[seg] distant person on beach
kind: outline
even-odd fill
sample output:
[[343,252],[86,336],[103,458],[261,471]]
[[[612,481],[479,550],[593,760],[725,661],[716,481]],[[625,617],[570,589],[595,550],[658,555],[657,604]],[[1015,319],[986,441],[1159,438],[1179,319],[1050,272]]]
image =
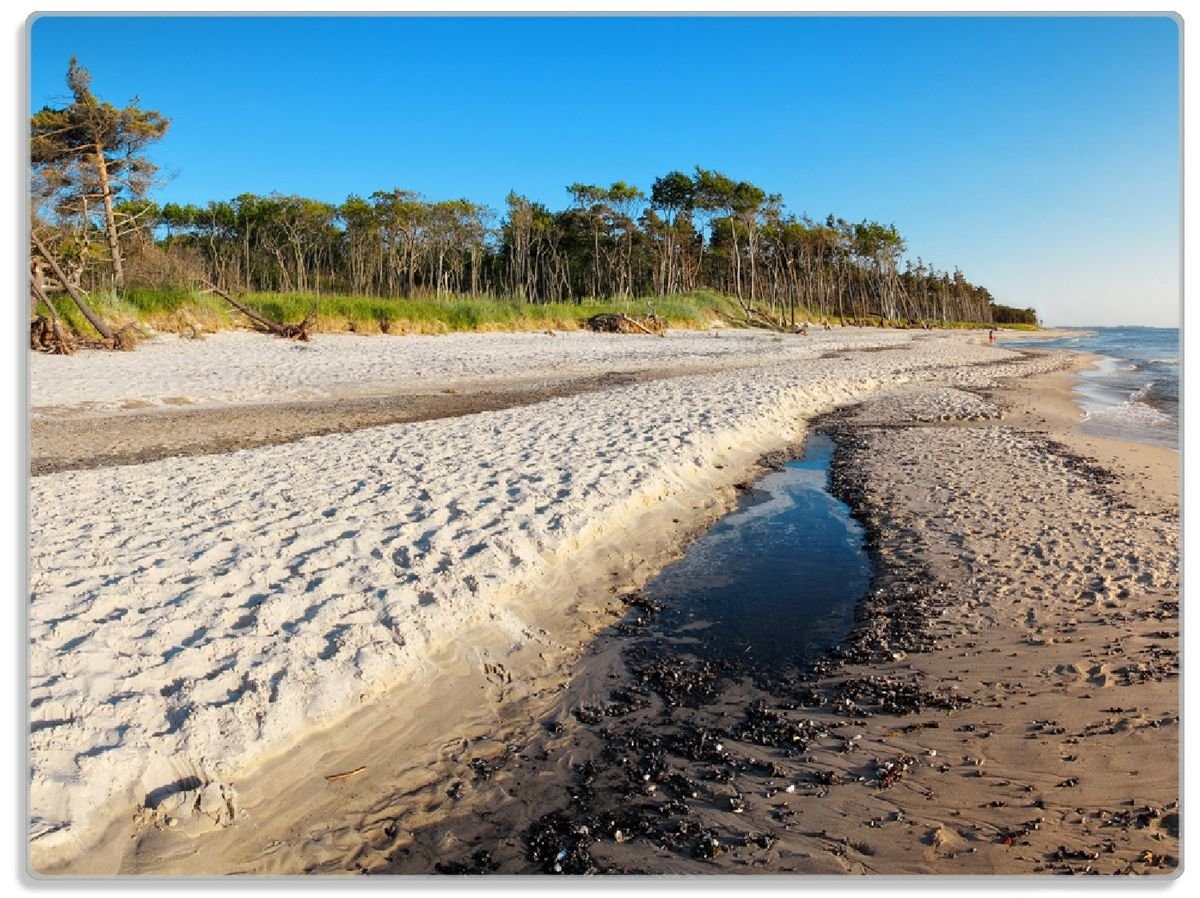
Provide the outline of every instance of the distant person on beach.
[[988,338],[990,344],[995,342],[994,330],[989,329]]

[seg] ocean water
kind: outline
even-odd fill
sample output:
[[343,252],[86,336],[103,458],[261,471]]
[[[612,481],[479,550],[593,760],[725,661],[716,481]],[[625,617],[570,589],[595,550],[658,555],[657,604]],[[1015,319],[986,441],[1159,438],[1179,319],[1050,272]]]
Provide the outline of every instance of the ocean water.
[[777,672],[803,666],[843,640],[853,623],[855,607],[869,587],[873,567],[864,546],[864,534],[847,506],[828,493],[828,475],[834,444],[829,436],[815,432],[808,437],[803,457],[760,479],[740,500],[737,507],[691,545],[683,558],[661,571],[644,589],[645,594],[666,604],[660,620],[665,632],[678,634],[691,641],[697,654],[738,660],[748,666]]
[[1178,449],[1180,433],[1179,385],[1180,379],[1179,332],[1176,328],[1126,327],[1099,327],[1087,329],[1079,335],[1051,341],[1025,341],[1005,345],[1023,345],[1035,348],[1058,348],[1093,353],[1101,357],[1097,368],[1082,373],[1081,381],[1076,388],[1076,400],[1084,413],[1083,430],[1099,435],[1163,445]]

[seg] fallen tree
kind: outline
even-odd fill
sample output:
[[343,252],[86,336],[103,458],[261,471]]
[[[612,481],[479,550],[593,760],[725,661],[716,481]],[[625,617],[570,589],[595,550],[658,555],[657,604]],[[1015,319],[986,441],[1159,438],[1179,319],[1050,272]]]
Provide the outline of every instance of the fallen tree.
[[285,324],[271,320],[264,315],[252,309],[212,283],[205,281],[206,291],[211,292],[225,300],[236,310],[252,321],[258,329],[284,338],[305,341],[309,341],[309,329],[315,319],[317,310],[317,302],[314,298],[313,305],[305,317],[299,324]]
[[593,316],[586,321],[587,327],[591,330],[599,332],[618,333],[628,333],[641,332],[649,335],[663,336],[666,326],[665,320],[651,313],[638,319],[623,313],[602,313]]
[[[54,276],[84,316],[101,337],[100,346],[111,349],[129,349],[133,346],[124,336],[127,328],[117,332],[93,310],[83,291],[72,283],[54,256],[35,232],[31,231],[31,239],[35,251],[49,266]],[[33,283],[35,290],[41,294],[40,299],[50,308],[49,303],[38,285]],[[56,312],[53,317],[57,320]]]
[[[35,313],[31,321],[31,348],[36,351],[41,351],[53,354],[73,354],[75,346],[74,341],[63,326],[56,310],[37,282],[31,282],[31,306]],[[47,308],[49,316],[36,314],[36,310],[39,303]]]

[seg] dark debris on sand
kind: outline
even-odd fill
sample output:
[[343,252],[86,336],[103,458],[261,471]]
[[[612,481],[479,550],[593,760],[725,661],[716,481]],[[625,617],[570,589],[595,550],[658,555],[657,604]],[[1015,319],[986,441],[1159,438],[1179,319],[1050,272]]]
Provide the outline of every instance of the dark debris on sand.
[[[876,558],[876,575],[842,644],[803,670],[762,672],[747,658],[708,657],[701,643],[677,644],[654,631],[663,604],[637,591],[624,595],[625,617],[612,628],[610,638],[620,640],[623,669],[604,699],[570,710],[596,747],[572,766],[559,809],[539,816],[520,836],[528,871],[566,875],[635,872],[632,859],[666,851],[689,863],[764,864],[779,836],[774,832],[735,825],[756,810],[755,818],[792,830],[797,812],[787,805],[799,789],[815,798],[847,783],[884,790],[901,781],[917,762],[909,754],[875,760],[858,775],[813,768],[810,751],[823,747],[838,755],[858,749],[857,740],[838,731],[876,713],[903,714],[960,708],[966,701],[951,691],[926,688],[913,677],[851,674],[852,665],[873,665],[936,646],[931,625],[950,601],[947,589],[913,561]],[[871,521],[850,466],[862,445],[854,429],[826,422],[838,442],[831,471],[832,491],[865,521],[868,543],[877,543],[883,522]],[[439,865],[439,872],[489,872],[492,855],[478,851],[468,858]],[[489,780],[497,766],[477,758],[460,779]],[[570,738],[561,718],[544,727],[544,739]],[[779,466],[796,455],[791,452],[763,458],[763,467]],[[831,843],[840,853],[849,846]]]
[[[801,833],[800,812],[789,800],[818,800],[832,789],[864,788],[876,793],[920,785],[917,757],[902,751],[849,766],[847,755],[860,749],[855,724],[874,715],[952,713],[969,703],[953,689],[933,687],[914,674],[899,675],[882,670],[910,655],[939,648],[939,622],[956,601],[952,587],[935,579],[915,554],[879,551],[894,523],[879,516],[857,472],[871,444],[846,409],[816,422],[837,442],[830,471],[830,492],[847,504],[864,529],[875,571],[869,592],[858,605],[851,630],[837,647],[804,669],[763,675],[748,659],[707,658],[701,644],[672,642],[654,629],[664,605],[636,591],[622,597],[627,612],[606,638],[619,640],[623,667],[604,699],[570,709],[584,732],[566,731],[562,716],[544,728],[549,752],[570,750],[575,758],[556,810],[539,816],[519,834],[525,867],[504,871],[572,875],[638,872],[639,859],[670,853],[680,865],[750,864],[771,866],[774,848],[782,832]],[[1094,873],[1093,847],[1065,846],[1039,857],[1049,872]],[[1098,828],[1137,829],[1160,825],[1155,809],[1137,807],[1098,816]],[[1025,846],[1044,820],[1039,817],[999,828],[994,838],[1003,846]],[[492,855],[482,849],[461,861],[438,864],[443,873],[491,872]],[[1072,456],[1071,468],[1097,490],[1107,489],[1110,475],[1087,460]],[[872,854],[868,847],[820,833],[825,849],[842,858]],[[1176,864],[1178,860],[1149,848],[1127,873]],[[927,718],[887,735],[904,735],[940,725]],[[863,822],[874,828],[906,819],[899,811]],[[489,777],[495,768],[472,765],[460,778]],[[763,458],[764,467],[780,465],[794,455]],[[827,766],[817,767],[812,752],[820,750]],[[1049,446],[1061,458],[1069,455],[1063,446]],[[1063,780],[1061,794],[1070,795],[1073,784]],[[1177,606],[1162,613],[1165,620],[1178,614]]]

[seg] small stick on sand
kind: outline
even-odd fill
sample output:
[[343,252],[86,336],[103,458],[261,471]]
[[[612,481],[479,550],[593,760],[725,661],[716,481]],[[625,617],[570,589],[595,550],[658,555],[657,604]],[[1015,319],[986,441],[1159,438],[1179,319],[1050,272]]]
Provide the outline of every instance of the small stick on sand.
[[623,313],[619,315],[620,319],[649,335],[663,336],[663,334],[657,334],[640,322],[626,314]]
[[326,780],[331,782],[346,779],[354,776],[366,770],[366,766],[360,766],[360,767],[347,771],[324,776]]

